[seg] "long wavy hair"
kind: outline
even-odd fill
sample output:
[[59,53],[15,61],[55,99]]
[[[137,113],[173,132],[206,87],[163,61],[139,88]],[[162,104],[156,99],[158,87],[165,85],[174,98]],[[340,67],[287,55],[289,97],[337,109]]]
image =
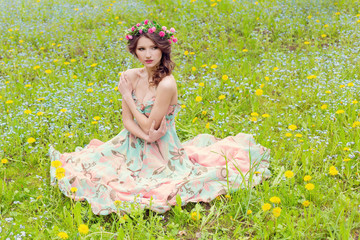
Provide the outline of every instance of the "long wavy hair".
[[158,85],[164,77],[168,76],[173,72],[171,71],[175,68],[175,64],[171,59],[171,45],[167,39],[164,39],[159,36],[159,34],[147,33],[142,33],[142,34],[134,36],[133,35],[133,39],[129,40],[127,47],[128,51],[136,57],[137,57],[136,53],[136,49],[138,41],[141,37],[146,37],[153,41],[156,46],[160,49],[162,53],[162,57],[159,64],[152,77],[153,77],[153,81],[149,83],[151,87],[152,86],[158,86]]

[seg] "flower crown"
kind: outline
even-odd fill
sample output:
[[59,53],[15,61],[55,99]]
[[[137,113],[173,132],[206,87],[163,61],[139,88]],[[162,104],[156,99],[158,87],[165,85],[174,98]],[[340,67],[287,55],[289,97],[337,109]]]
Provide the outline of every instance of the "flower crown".
[[160,37],[164,39],[168,39],[169,43],[171,44],[172,42],[176,43],[177,42],[177,38],[175,38],[173,34],[176,32],[174,28],[170,28],[170,30],[167,30],[167,27],[163,26],[161,27],[158,23],[154,21],[150,21],[146,19],[146,20],[141,23],[138,23],[134,26],[129,29],[127,29],[125,38],[130,41],[133,37],[134,36],[138,36],[144,33],[152,33],[159,34]]

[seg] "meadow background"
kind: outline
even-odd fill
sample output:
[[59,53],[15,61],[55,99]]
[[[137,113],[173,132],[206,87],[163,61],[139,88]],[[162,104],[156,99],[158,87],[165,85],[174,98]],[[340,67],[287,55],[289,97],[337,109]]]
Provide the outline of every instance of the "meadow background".
[[[360,92],[360,1],[350,0],[269,0],[265,1],[215,0],[136,1],[34,0],[0,0],[0,11],[0,239],[7,239],[360,239],[360,185],[359,181],[360,139]],[[121,117],[121,96],[116,89],[120,72],[132,67],[141,67],[135,58],[127,52],[124,31],[129,27],[146,19],[155,20],[168,27],[175,27],[179,41],[173,45],[173,58],[177,65],[174,75],[178,83],[179,102],[183,105],[175,121],[179,137],[183,142],[201,133],[209,133],[221,138],[241,132],[252,133],[260,144],[271,149],[271,167],[272,177],[254,188],[245,187],[237,192],[220,197],[207,204],[190,203],[184,207],[176,206],[164,215],[134,208],[132,213],[125,216],[118,214],[99,216],[92,214],[89,203],[75,203],[61,194],[57,186],[50,186],[48,145],[52,144],[61,152],[74,152],[76,146],[83,146],[94,138],[106,141],[118,134],[123,128]]]

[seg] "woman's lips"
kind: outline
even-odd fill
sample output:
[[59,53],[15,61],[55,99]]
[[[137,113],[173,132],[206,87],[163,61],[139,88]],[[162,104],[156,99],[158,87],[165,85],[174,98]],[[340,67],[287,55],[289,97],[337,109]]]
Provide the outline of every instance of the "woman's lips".
[[154,60],[146,60],[146,63],[150,63]]

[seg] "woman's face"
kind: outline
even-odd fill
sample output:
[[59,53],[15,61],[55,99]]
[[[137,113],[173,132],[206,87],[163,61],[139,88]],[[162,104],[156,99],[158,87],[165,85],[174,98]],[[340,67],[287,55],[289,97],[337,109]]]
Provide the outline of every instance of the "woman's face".
[[160,49],[155,44],[152,40],[146,37],[141,37],[138,41],[137,43],[136,52],[137,57],[144,66],[148,68],[152,68],[156,66],[160,63],[162,57],[162,53]]

